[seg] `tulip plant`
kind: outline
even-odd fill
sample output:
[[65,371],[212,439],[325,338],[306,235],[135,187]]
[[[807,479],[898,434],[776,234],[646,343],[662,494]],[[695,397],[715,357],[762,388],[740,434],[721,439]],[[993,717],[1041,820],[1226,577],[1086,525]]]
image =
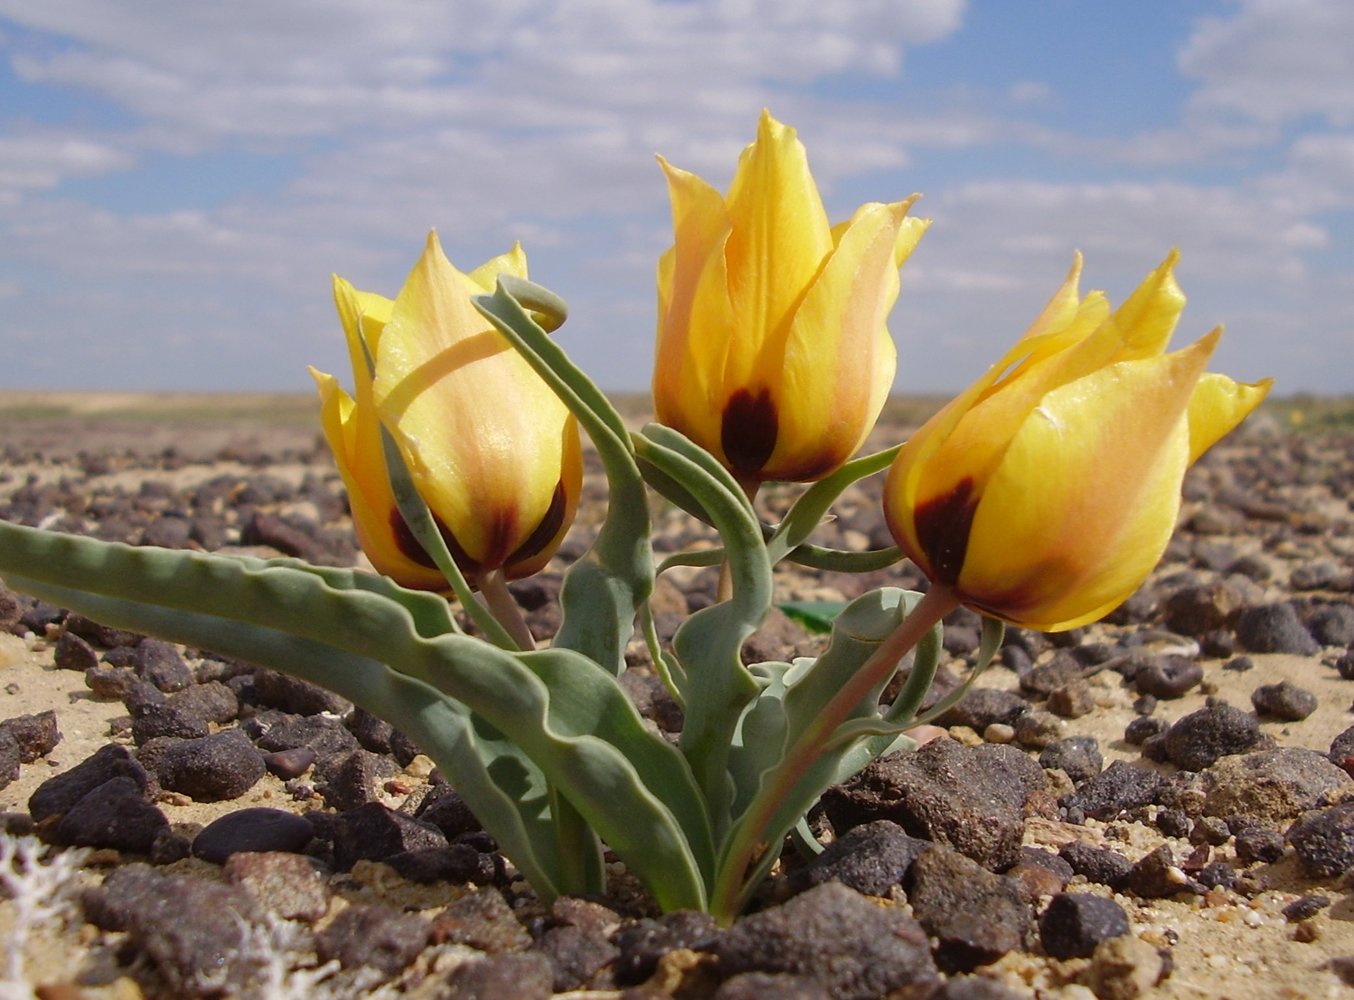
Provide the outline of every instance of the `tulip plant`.
[[[1023,339],[904,445],[855,459],[892,385],[895,352],[884,322],[898,293],[898,270],[928,225],[907,215],[912,200],[863,206],[846,223],[830,226],[795,133],[765,114],[727,195],[665,162],[676,237],[658,266],[659,320],[654,396],[657,420],[636,433],[548,335],[565,320],[564,302],[529,280],[520,247],[465,275],[447,262],[435,237],[393,301],[335,279],[335,296],[353,367],[354,395],[317,371],[323,427],[348,491],[356,533],[377,574],[277,560],[131,547],[0,523],[0,570],[10,585],[105,622],[265,664],[332,689],[399,728],[425,750],[542,898],[604,891],[604,850],[623,861],[663,909],[695,908],[732,921],[776,863],[787,838],[814,850],[804,818],[824,790],[883,753],[913,747],[907,730],[953,704],[963,689],[921,712],[940,655],[940,619],[962,604],[984,615],[983,641],[969,683],[998,650],[1004,621],[1052,631],[1103,616],[1136,589],[1160,557],[1174,525],[1186,466],[1255,408],[1268,390],[1204,372],[1217,332],[1174,354],[1164,349],[1183,305],[1168,258],[1117,311],[1098,293],[1078,297],[1080,262]],[[784,562],[840,571],[880,570],[906,555],[931,579],[925,595],[886,586],[851,601],[835,618],[826,648],[817,658],[744,664],[741,649],[774,604],[773,569]],[[504,582],[542,569],[569,528],[581,491],[580,427],[590,438],[610,484],[607,515],[588,553],[568,568],[561,591],[562,623],[549,645],[537,649]],[[886,469],[885,516],[899,546],[864,553],[823,548],[810,538],[844,488]],[[720,599],[690,616],[662,643],[648,605],[657,575],[677,566],[723,566]],[[619,682],[635,634],[685,716],[675,744],[646,725]],[[653,494],[713,527],[721,545],[655,560],[649,534]],[[779,523],[764,523],[754,503],[761,484],[774,479],[807,484]],[[880,699],[900,670],[896,697]]]

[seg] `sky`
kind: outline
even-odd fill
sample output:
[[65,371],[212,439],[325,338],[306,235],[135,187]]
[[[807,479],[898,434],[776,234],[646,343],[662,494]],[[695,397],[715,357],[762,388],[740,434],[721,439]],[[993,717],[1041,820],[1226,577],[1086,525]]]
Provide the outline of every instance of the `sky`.
[[655,261],[672,240],[667,192],[655,153],[724,189],[764,107],[798,131],[834,222],[864,203],[923,194],[914,211],[935,221],[902,273],[902,292],[889,324],[899,349],[898,392],[954,392],[979,375],[1021,333],[1061,282],[1077,250],[1085,255],[1082,291],[1101,287],[1118,304],[1172,248],[1181,251],[1177,277],[1190,299],[1174,341],[1180,347],[1222,323],[1228,331],[1211,367],[1246,381],[1274,375],[1278,393],[1354,393],[1354,4],[1344,0],[841,0],[235,0],[225,3],[143,0],[0,0],[0,389],[309,391],[308,364],[349,377],[329,275],[393,297],[435,227],[451,259],[466,271],[521,240],[535,278],[570,301],[571,319],[555,336],[603,389],[647,389],[655,331]]

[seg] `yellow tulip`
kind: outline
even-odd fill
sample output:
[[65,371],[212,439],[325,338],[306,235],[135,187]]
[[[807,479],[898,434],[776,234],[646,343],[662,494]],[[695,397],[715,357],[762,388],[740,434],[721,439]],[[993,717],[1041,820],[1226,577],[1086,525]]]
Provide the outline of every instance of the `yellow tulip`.
[[897,356],[885,323],[899,291],[898,271],[930,222],[906,216],[915,197],[892,204],[865,204],[847,222],[831,227],[796,132],[763,112],[756,141],[743,152],[727,198],[700,178],[660,160],[669,185],[675,241],[658,266],[659,313],[653,394],[657,419],[701,444],[749,487],[768,480],[813,481],[831,473],[854,454],[869,433],[891,388]]
[[[492,292],[498,274],[526,275],[526,258],[519,246],[464,275],[447,260],[434,233],[395,300],[358,290],[335,275],[334,293],[354,372],[355,394],[350,397],[333,376],[311,369],[321,396],[323,429],[347,488],[358,540],[376,570],[411,588],[446,590],[448,585],[400,517],[388,480],[379,433],[382,423],[392,432],[423,500],[428,505],[458,566],[474,586],[484,573],[501,570],[508,579],[540,570],[558,547],[572,521],[581,489],[582,463],[577,425],[567,409],[506,340],[472,307],[472,296]],[[370,373],[363,341],[375,362],[375,378]]]
[[902,549],[935,583],[951,589],[968,607],[1011,623],[1045,631],[1066,630],[1103,617],[1131,595],[1158,562],[1176,525],[1182,480],[1189,465],[1246,417],[1266,396],[1271,380],[1246,385],[1203,371],[1222,333],[1218,328],[1180,352],[1164,353],[1185,301],[1172,273],[1177,255],[1173,252],[1117,311],[1111,312],[1103,293],[1077,294],[1081,263],[1078,256],[1067,279],[1023,338],[984,376],[935,415],[903,447],[889,471],[884,500],[887,523]]

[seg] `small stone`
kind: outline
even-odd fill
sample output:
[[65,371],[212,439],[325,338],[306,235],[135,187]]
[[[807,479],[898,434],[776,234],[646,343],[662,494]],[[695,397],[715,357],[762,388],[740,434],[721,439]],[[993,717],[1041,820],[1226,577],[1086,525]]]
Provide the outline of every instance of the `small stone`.
[[0,732],[12,738],[17,750],[19,761],[24,764],[31,763],[49,754],[60,743],[61,735],[54,710],[47,710],[40,713],[13,717],[0,723]]
[[1046,952],[1054,958],[1090,957],[1101,941],[1130,932],[1130,923],[1123,909],[1114,900],[1094,895],[1078,893],[1061,893],[1053,897],[1039,921],[1041,941]]
[[1293,746],[1221,759],[1205,773],[1203,780],[1205,791],[1204,810],[1208,815],[1226,817],[1236,815],[1275,821],[1293,820],[1306,811],[1318,807],[1334,796],[1354,790],[1354,783],[1346,772],[1316,751]]
[[456,966],[448,977],[445,991],[437,993],[439,1000],[488,1000],[492,998],[511,998],[515,1000],[548,1000],[553,994],[553,969],[547,957],[539,953],[527,951],[518,953],[492,954],[484,958],[463,962]]
[[277,671],[260,669],[255,671],[254,682],[255,696],[259,704],[300,716],[312,716],[326,713],[333,716],[344,716],[353,711],[352,702],[311,682]]
[[261,757],[245,734],[236,729],[228,729],[196,739],[187,739],[165,748],[155,769],[162,788],[187,795],[199,802],[223,801],[237,798],[254,785],[266,772]]
[[1290,681],[1285,680],[1276,684],[1260,686],[1253,691],[1251,699],[1257,712],[1286,721],[1299,721],[1308,717],[1317,709],[1318,701],[1315,694],[1294,684]]
[[1286,920],[1295,923],[1309,919],[1331,904],[1331,899],[1323,895],[1304,895],[1285,906],[1282,912]]
[[317,759],[316,752],[309,747],[302,746],[287,750],[272,752],[261,756],[267,771],[284,780],[294,779],[305,773]]
[[28,810],[34,821],[40,823],[45,820],[65,813],[90,791],[117,777],[129,777],[143,796],[149,781],[147,773],[140,763],[136,761],[125,747],[115,744],[108,744],[74,767],[43,782],[28,800]]
[[1174,723],[1164,736],[1164,748],[1171,761],[1184,770],[1201,771],[1210,766],[1224,755],[1242,753],[1254,746],[1261,739],[1258,720],[1250,714],[1220,702],[1183,716]]
[[160,810],[144,797],[144,788],[131,777],[121,776],[112,778],[85,794],[64,813],[54,829],[53,839],[59,843],[83,847],[108,848],[142,854],[149,854],[159,832],[168,827],[168,820]]
[[388,756],[374,754],[359,747],[338,758],[321,759],[316,766],[317,777],[321,783],[321,792],[327,805],[341,812],[378,799],[383,783],[400,773],[396,765]]
[[1059,856],[1069,864],[1075,873],[1094,883],[1102,884],[1117,890],[1125,886],[1133,866],[1129,859],[1115,851],[1080,841],[1071,841],[1059,850]]
[[447,846],[446,838],[436,827],[392,810],[378,802],[371,802],[340,814],[333,821],[333,831],[335,862],[343,871],[349,869],[359,860],[383,861],[405,851]]
[[171,643],[156,638],[145,638],[140,641],[133,650],[132,664],[141,678],[163,692],[170,693],[184,690],[194,683],[192,671],[183,660],[177,648]]
[[485,888],[476,890],[452,902],[433,918],[430,939],[433,944],[449,943],[463,945],[489,953],[518,951],[530,946],[531,938],[498,890]]
[[1023,746],[1032,749],[1041,749],[1062,737],[1065,727],[1064,721],[1048,711],[1034,709],[1017,718],[1015,725],[1016,740]]
[[1046,770],[1062,769],[1073,782],[1078,784],[1100,773],[1103,767],[1103,761],[1098,742],[1094,737],[1076,736],[1055,741],[1043,749],[1038,758],[1039,765]]
[[900,909],[876,906],[845,886],[829,882],[804,892],[784,904],[743,917],[710,944],[723,974],[730,977],[745,972],[791,973],[818,981],[836,1000],[867,1000],[904,989],[917,996],[927,996],[941,985],[923,928]]
[[1093,956],[1087,979],[1098,1000],[1129,1000],[1148,995],[1160,980],[1165,972],[1165,963],[1160,953],[1150,944],[1130,934],[1109,938],[1098,945]]
[[1243,866],[1258,862],[1271,863],[1278,860],[1284,854],[1284,838],[1280,832],[1271,828],[1258,825],[1244,828],[1235,832],[1235,849],[1238,860]]
[[98,655],[87,641],[70,631],[64,631],[58,638],[54,652],[54,662],[57,668],[85,672],[98,665]]
[[1051,691],[1047,701],[1047,707],[1049,711],[1062,718],[1081,718],[1094,710],[1095,706],[1094,696],[1086,681],[1078,677]]
[[1284,837],[1294,847],[1301,869],[1309,878],[1328,878],[1340,875],[1354,866],[1354,802],[1346,802],[1323,811],[1307,815],[1293,824]]
[[1354,606],[1347,604],[1328,604],[1314,609],[1307,619],[1307,627],[1316,640],[1323,646],[1347,647],[1354,642]]
[[315,937],[316,953],[321,962],[337,959],[345,969],[366,965],[390,975],[397,973],[411,963],[426,946],[430,928],[427,920],[417,914],[400,912],[379,904],[354,904],[344,909]]
[[210,727],[206,722],[171,705],[167,702],[148,702],[138,705],[132,713],[132,738],[138,747],[151,740],[167,737],[186,740],[199,739],[209,735]]
[[1154,803],[1163,783],[1163,778],[1158,772],[1135,766],[1125,761],[1114,761],[1108,768],[1083,782],[1074,794],[1068,798],[1067,804],[1081,809],[1085,815],[1102,820],[1111,819],[1123,812]]
[[1321,648],[1303,625],[1293,605],[1287,602],[1278,603],[1247,608],[1240,612],[1236,625],[1237,640],[1248,650],[1255,653],[1285,653],[1304,656],[1314,656]]
[[1134,685],[1140,694],[1169,699],[1179,698],[1199,684],[1203,678],[1203,669],[1199,663],[1181,656],[1162,656],[1153,658],[1139,667],[1134,676]]
[[1131,721],[1125,728],[1124,741],[1132,745],[1142,745],[1147,739],[1164,734],[1169,727],[1169,723],[1163,718],[1151,716],[1139,716]]
[[898,825],[887,820],[879,820],[852,828],[826,847],[823,852],[806,865],[793,873],[789,878],[790,892],[796,893],[823,882],[835,880],[865,895],[886,897],[893,887],[901,885],[911,865],[920,854],[932,846],[931,842],[910,836]]
[[260,852],[233,852],[225,861],[222,874],[228,884],[237,885],[244,889],[271,913],[286,920],[317,921],[327,912],[329,900],[326,878],[312,860],[297,854],[272,851]]
[[923,853],[912,865],[906,895],[915,915],[927,934],[937,939],[936,961],[946,971],[970,970],[979,965],[992,963],[1008,952],[1026,947],[1034,934],[1032,915],[1019,884],[985,869],[952,849],[938,846]]
[[234,854],[245,852],[300,853],[314,837],[314,828],[303,818],[283,810],[266,807],[250,807],[227,814],[209,823],[194,839],[192,849],[194,856],[216,864],[223,864]]

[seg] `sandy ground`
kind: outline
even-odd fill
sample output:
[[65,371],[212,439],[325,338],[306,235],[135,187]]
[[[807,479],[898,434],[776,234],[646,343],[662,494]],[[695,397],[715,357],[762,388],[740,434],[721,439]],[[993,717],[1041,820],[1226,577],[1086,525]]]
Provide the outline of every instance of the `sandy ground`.
[[[1225,892],[1152,901],[1117,897],[1131,917],[1135,934],[1155,945],[1171,947],[1174,972],[1150,995],[1165,998],[1264,998],[1335,997],[1354,994],[1326,966],[1333,957],[1354,955],[1354,898],[1342,884],[1304,881],[1291,856],[1249,872],[1266,890],[1251,899]],[[18,779],[0,791],[0,812],[24,812],[29,794],[48,777],[79,763],[109,740],[109,722],[125,713],[120,703],[96,701],[80,674],[54,669],[51,644],[43,637],[0,635],[0,719],[55,709],[63,739],[48,759],[24,766]],[[1300,723],[1261,722],[1280,746],[1327,750],[1333,737],[1354,723],[1354,683],[1342,680],[1331,666],[1308,658],[1261,654],[1251,672],[1222,671],[1220,661],[1208,661],[1204,688],[1175,701],[1163,701],[1157,713],[1171,721],[1202,706],[1207,692],[1245,708],[1255,687],[1287,678],[1318,695],[1319,709]],[[127,426],[145,428],[146,401],[112,399],[102,410],[84,399],[77,414],[45,397],[39,402],[53,410],[24,416],[35,441],[55,436],[69,446],[96,447],[104,437],[126,441]],[[1093,678],[1098,707],[1089,715],[1066,722],[1066,735],[1096,736],[1107,759],[1141,760],[1138,749],[1123,743],[1122,733],[1133,716],[1132,695],[1112,672]],[[1092,994],[1076,981],[1087,960],[1056,961],[1013,953],[984,972],[1041,997],[1090,998]],[[1032,820],[1026,839],[1031,844],[1054,847],[1073,838],[1099,840],[1136,859],[1164,841],[1154,828],[1134,823],[1099,823],[1090,819],[1083,827]],[[47,932],[28,944],[25,957],[27,979],[33,984],[66,980],[80,964],[82,929],[73,926],[61,934]],[[200,824],[250,804],[299,809],[271,774],[242,799],[220,804],[198,804],[176,795],[159,804],[172,823]],[[234,440],[248,433],[248,423],[225,427],[204,421],[194,433],[155,419],[151,424],[182,449],[219,447],[218,436]],[[1310,891],[1328,895],[1334,902],[1300,930],[1281,915],[1283,906]],[[288,421],[258,439],[261,445],[303,444],[314,440],[314,425]],[[90,998],[139,996],[131,980],[121,979],[85,990]],[[982,683],[1012,687],[1014,676],[994,667]],[[21,481],[24,474],[52,475],[52,467],[37,462],[28,469],[4,469]],[[91,881],[116,858],[95,856],[85,877]],[[71,436],[71,418],[95,422],[89,436]],[[0,903],[0,934],[9,934],[12,906]],[[164,447],[154,434],[136,437],[137,447]],[[410,766],[413,785],[427,772],[425,758]],[[1189,853],[1188,842],[1171,840],[1178,859]],[[160,399],[166,414],[182,415],[181,401],[171,405]],[[0,396],[0,418],[14,399]],[[212,475],[212,467],[194,466],[192,474]]]

